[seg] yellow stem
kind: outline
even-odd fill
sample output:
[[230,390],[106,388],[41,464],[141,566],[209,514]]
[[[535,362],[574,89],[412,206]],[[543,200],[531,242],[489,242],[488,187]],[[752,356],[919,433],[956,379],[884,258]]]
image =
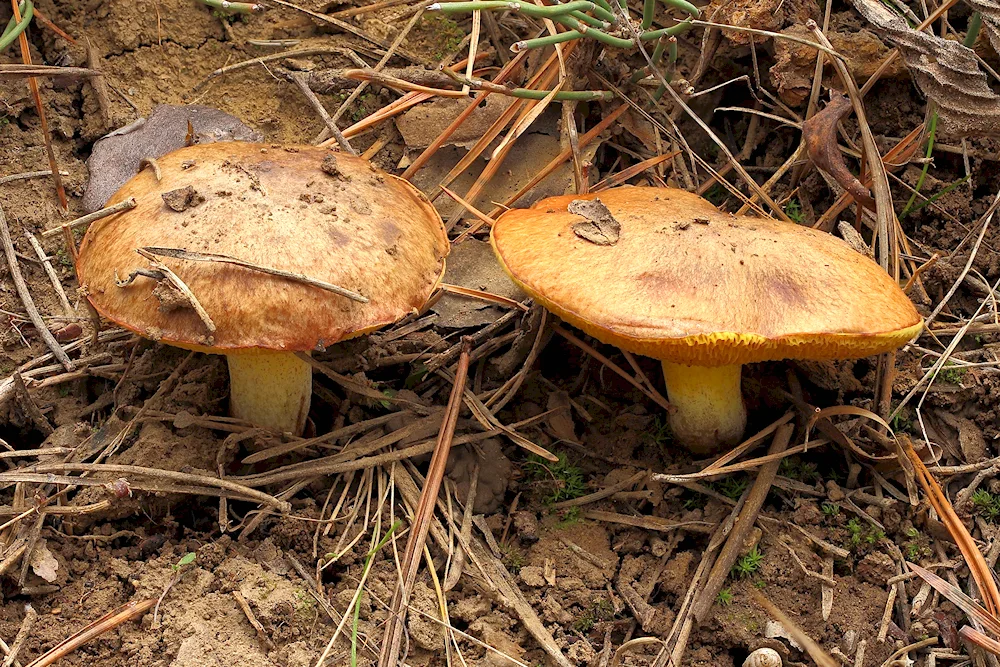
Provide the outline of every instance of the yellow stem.
[[671,428],[678,442],[697,454],[709,454],[723,447],[735,445],[741,440],[746,424],[746,412],[741,393],[741,365],[710,367],[690,366],[663,361],[662,365],[670,404],[676,409],[669,417]]

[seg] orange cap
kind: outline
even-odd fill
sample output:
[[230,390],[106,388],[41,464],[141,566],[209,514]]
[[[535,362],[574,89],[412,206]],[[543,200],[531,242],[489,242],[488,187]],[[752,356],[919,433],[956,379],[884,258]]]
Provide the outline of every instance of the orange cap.
[[[920,332],[922,319],[903,291],[878,265],[834,236],[797,225],[724,213],[696,195],[678,189],[625,186],[590,195],[570,195],[543,199],[530,208],[508,210],[496,221],[491,238],[498,258],[515,281],[546,308],[599,340],[632,352],[674,363],[698,366],[722,366],[788,358],[809,359],[858,358],[898,348]],[[621,227],[616,241],[602,246],[573,231],[586,218],[568,211],[571,201],[600,199]]]

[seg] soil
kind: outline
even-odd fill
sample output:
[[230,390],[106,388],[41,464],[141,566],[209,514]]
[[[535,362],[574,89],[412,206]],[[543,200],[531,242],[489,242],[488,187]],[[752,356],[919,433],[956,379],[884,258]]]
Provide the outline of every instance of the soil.
[[[54,152],[70,202],[64,213],[47,177],[2,183],[3,176],[48,169],[41,124],[23,79],[0,79],[0,200],[33,300],[54,332],[69,331],[89,372],[5,394],[0,382],[0,444],[6,449],[75,448],[74,460],[156,468],[186,475],[242,477],[302,463],[296,476],[258,489],[291,504],[287,513],[243,497],[222,499],[195,485],[100,471],[55,500],[65,483],[3,480],[0,513],[6,522],[38,503],[58,504],[62,513],[23,516],[0,528],[0,639],[11,645],[31,607],[38,614],[18,654],[24,666],[97,619],[132,601],[158,600],[155,608],[101,633],[57,663],[114,667],[314,666],[328,646],[326,665],[349,665],[353,638],[361,665],[375,665],[408,533],[404,530],[430,457],[331,476],[309,474],[309,462],[411,427],[414,415],[389,417],[332,440],[294,448],[282,437],[224,420],[229,385],[223,358],[153,344],[121,332],[95,343],[64,238],[39,235],[83,214],[89,158],[98,138],[149,115],[157,105],[206,105],[232,115],[271,143],[313,143],[326,126],[287,75],[290,71],[356,67],[346,48],[373,66],[381,46],[282,5],[233,21],[192,0],[65,2],[39,0],[36,8],[76,42],[33,24],[29,42],[35,64],[86,67],[89,47],[108,85],[108,107],[102,110],[95,85],[73,76],[39,79]],[[579,507],[559,503],[617,484],[644,470],[681,474],[705,466],[672,443],[661,407],[571,343],[545,329],[538,309],[503,320],[509,308],[448,296],[426,319],[338,345],[313,357],[355,385],[317,374],[307,438],[389,415],[405,400],[426,410],[445,406],[451,386],[424,365],[468,334],[502,323],[475,342],[490,353],[473,364],[470,385],[478,395],[518,377],[519,390],[495,415],[533,443],[561,455],[559,464],[532,455],[503,434],[483,440],[477,415],[463,411],[442,497],[454,513],[427,541],[436,576],[422,568],[413,591],[404,647],[408,665],[467,665],[555,664],[470,553],[456,577],[457,534],[476,474],[474,539],[483,538],[571,665],[608,665],[612,654],[636,637],[667,639],[710,541],[709,530],[728,516],[753,473],[683,487],[646,480]],[[867,462],[832,444],[784,460],[739,566],[688,639],[685,666],[738,667],[756,647],[775,648],[787,665],[811,664],[803,649],[752,597],[760,591],[845,665],[880,666],[901,646],[936,636],[939,648],[962,653],[956,630],[964,616],[936,593],[910,614],[922,580],[909,578],[898,587],[897,613],[883,621],[892,579],[912,560],[967,581],[960,553],[923,499],[915,505],[884,494]],[[816,52],[800,44],[744,36],[722,39],[705,67],[699,67],[700,32],[682,38],[677,71],[701,91],[743,77],[691,103],[761,183],[796,150],[797,128],[764,118],[752,133],[749,114],[719,107],[762,108],[774,114],[805,114]],[[996,140],[971,138],[963,154],[939,148],[920,188],[940,197],[901,219],[915,258],[941,255],[909,293],[926,316],[963,275],[998,178]],[[945,369],[927,393],[918,419],[912,400],[892,425],[919,441],[928,436],[946,465],[973,463],[1000,455],[996,328],[967,336],[954,355],[977,366]],[[874,410],[875,359],[839,362],[774,362],[744,369],[750,434],[790,410],[789,392],[813,406],[847,405]],[[465,106],[454,100],[436,100],[354,137],[351,143],[387,171],[400,174]],[[570,144],[555,103],[519,139],[497,176],[472,202],[488,214]],[[883,151],[924,122],[927,101],[897,64],[865,99],[869,123]],[[671,148],[634,109],[582,153],[592,183]],[[0,270],[0,379],[47,353],[4,266]],[[805,20],[824,16],[815,0],[728,3],[717,0],[705,11],[713,20],[803,37]],[[1000,230],[988,227],[967,276],[938,317],[937,325],[958,325],[972,316],[1000,274]],[[469,17],[428,15],[400,45],[413,60],[393,60],[398,67],[464,58]],[[849,53],[849,70],[860,79],[869,76],[889,48],[847,3],[834,2],[830,26],[833,47]],[[510,102],[495,95],[411,180],[429,194]],[[600,59],[589,43],[567,60],[578,89],[603,89],[599,75],[645,101],[628,76],[644,64],[640,56],[613,50]],[[494,263],[480,232],[447,278],[512,299],[524,299]],[[816,169],[803,168],[794,189],[786,176],[770,193],[777,202],[795,198],[800,223],[812,225],[840,194]],[[962,520],[983,545],[997,543],[1000,500],[957,502],[974,473],[941,479]],[[895,402],[916,386],[942,347],[924,337],[896,357]],[[392,43],[411,15],[405,4],[343,19],[382,45]],[[384,107],[400,94],[375,84],[339,120],[342,129]],[[573,164],[568,161],[520,200],[518,206],[575,188]],[[38,235],[75,310],[66,314],[24,234]],[[691,121],[675,115],[690,148],[719,168],[719,149]],[[208,80],[213,70],[284,49],[328,49],[239,70]],[[838,423],[862,449],[879,456],[890,455],[856,417]],[[612,665],[651,665],[660,646],[630,643]],[[435,438],[441,415],[395,440],[383,453]],[[669,163],[628,180],[637,184],[686,184]],[[581,135],[618,104],[576,104]],[[489,162],[479,157],[450,186],[463,194]],[[321,15],[351,8],[356,3],[303,0],[298,6]],[[66,451],[5,460],[9,467],[62,462]],[[524,19],[510,15],[501,20],[503,38],[528,35]],[[901,182],[915,187],[923,165],[912,162],[895,172]],[[824,618],[824,586],[802,568],[833,578],[832,605]],[[437,587],[444,586],[453,636],[441,626]],[[880,473],[905,498],[905,482],[891,462]],[[706,197],[730,211],[740,204],[717,186]],[[639,358],[639,367],[663,393],[657,362]],[[854,115],[844,120],[842,139],[862,145]],[[347,97],[347,90],[318,95],[331,113]],[[619,350],[590,341],[618,366],[631,368]],[[948,17],[963,32],[970,11],[960,3]],[[386,547],[372,550],[399,517],[405,519]],[[357,614],[337,630],[362,581]],[[457,206],[443,195],[434,201],[447,221]],[[910,192],[891,179],[898,213]],[[1000,481],[988,477],[977,482],[993,499]],[[976,47],[988,63],[998,58],[981,38]],[[295,40],[277,47],[254,45],[248,40]],[[842,88],[831,68],[823,85]],[[918,665],[930,665],[925,651],[911,654]],[[29,540],[30,558],[12,551]],[[0,58],[16,62],[14,47]]]

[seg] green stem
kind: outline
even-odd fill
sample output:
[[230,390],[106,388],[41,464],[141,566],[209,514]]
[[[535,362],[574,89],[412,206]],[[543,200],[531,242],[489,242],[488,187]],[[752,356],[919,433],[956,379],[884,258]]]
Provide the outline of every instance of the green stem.
[[[614,99],[614,94],[609,91],[560,91],[552,98],[556,101],[594,101],[599,100],[606,101],[610,101]],[[516,88],[509,91],[509,95],[523,99],[540,100],[544,99],[552,92],[550,91]]]
[[964,184],[969,180],[970,176],[964,176],[964,177],[955,182],[948,185],[939,192],[916,205],[910,213],[914,213],[929,205],[950,192]]
[[929,125],[928,142],[925,156],[928,161],[924,163],[921,173],[915,186],[914,190],[899,217],[901,218],[918,209],[913,208],[917,197],[920,190],[928,173],[936,134],[936,128],[938,117],[936,109],[931,116]]
[[972,48],[977,40],[982,24],[982,18],[980,12],[977,11],[972,14],[969,20],[966,37],[964,38],[963,45],[969,48]]
[[697,18],[700,16],[700,11],[697,7],[687,0],[660,0],[670,7],[677,9],[686,13],[690,16]]
[[15,24],[14,18],[11,18],[3,32],[0,36],[0,51],[4,50],[14,42],[24,31],[30,23],[33,17],[34,12],[33,3],[29,0],[23,0],[19,5],[19,10],[22,15],[21,21]]
[[554,35],[547,35],[542,37],[526,40],[516,42],[511,46],[511,50],[516,53],[526,49],[540,48],[570,41],[584,37],[582,32],[574,30],[570,30]]
[[604,30],[610,27],[609,23],[598,18],[592,17],[577,11],[572,11],[568,15],[586,24],[591,27]]
[[[665,44],[668,40],[661,38],[657,43],[651,58],[651,62],[655,65],[659,65],[663,55]],[[647,65],[633,73],[630,79],[632,83],[636,83],[646,76],[648,76],[652,74],[651,68]]]
[[[429,6],[427,10],[438,11],[445,13],[463,13],[480,10],[503,10],[518,11],[537,18],[550,18],[554,19],[563,15],[592,12],[599,18],[609,23],[613,23],[617,19],[612,12],[588,0],[574,0],[568,3],[545,6],[541,7],[522,0],[474,0],[454,2],[440,2]],[[595,23],[599,27],[603,27],[603,23]]]
[[243,2],[230,2],[227,0],[201,0],[202,3],[212,8],[217,10],[235,14],[246,14],[260,11],[264,8],[259,4]]
[[[669,83],[672,79],[675,69],[676,62],[678,57],[678,43],[676,38],[672,37],[670,39],[668,57],[668,68],[664,75],[664,79]],[[666,91],[666,86],[662,82],[652,96],[655,101],[659,101]]]
[[655,13],[656,0],[644,0],[643,7],[642,23],[641,24],[642,30],[648,30],[652,25]]

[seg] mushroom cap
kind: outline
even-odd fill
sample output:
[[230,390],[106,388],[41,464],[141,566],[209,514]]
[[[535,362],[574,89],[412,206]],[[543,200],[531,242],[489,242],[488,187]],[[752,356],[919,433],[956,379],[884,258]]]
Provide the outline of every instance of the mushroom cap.
[[[508,210],[496,221],[491,238],[497,257],[514,280],[546,308],[599,340],[628,351],[675,363],[699,366],[715,366],[791,358],[808,359],[843,359],[867,356],[897,348],[918,334],[923,320],[901,289],[878,265],[837,238],[810,228],[768,219],[738,217],[724,213],[699,196],[674,188],[625,187],[588,195],[570,195],[543,199],[530,208]],[[620,225],[620,238],[612,245],[599,245],[576,234],[573,225],[585,219],[567,210],[572,201],[600,199]]]
[[[366,160],[312,146],[285,147],[241,142],[196,144],[170,153],[156,160],[163,178],[158,182],[152,168],[143,169],[111,198],[109,206],[134,196],[137,207],[93,223],[82,242],[76,273],[88,299],[103,316],[143,336],[182,347],[218,352],[251,348],[290,351],[319,349],[392,323],[422,306],[440,280],[450,245],[442,221],[431,203],[410,183],[380,171]],[[227,263],[157,257],[188,286],[217,327],[212,338],[193,308],[164,302],[156,280],[141,276],[122,288],[115,282],[150,264],[135,250],[151,246],[225,255],[260,266],[300,274],[358,292],[370,300],[363,304],[302,282]]]

